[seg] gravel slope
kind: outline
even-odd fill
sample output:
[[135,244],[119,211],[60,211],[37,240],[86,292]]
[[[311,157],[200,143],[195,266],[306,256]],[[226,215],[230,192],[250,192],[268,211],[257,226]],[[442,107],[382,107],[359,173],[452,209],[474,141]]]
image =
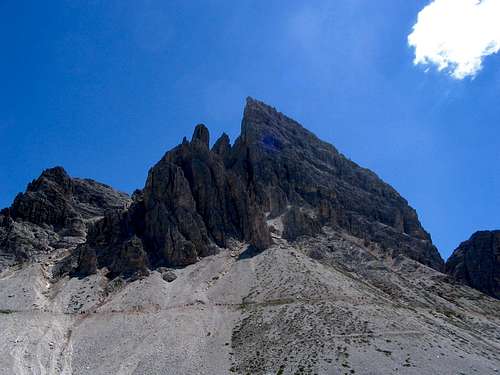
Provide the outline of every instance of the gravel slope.
[[33,264],[17,269],[11,268],[0,274],[0,374],[299,374],[496,374],[500,368],[500,303],[469,288],[447,284],[441,274],[406,258],[386,259],[345,234],[331,233],[329,237],[306,240],[291,244],[277,237],[275,246],[259,254],[238,243],[191,266],[174,270],[177,277],[173,282],[166,282],[158,271],[143,279],[128,283],[116,279],[110,282],[101,275],[52,281],[48,266]]

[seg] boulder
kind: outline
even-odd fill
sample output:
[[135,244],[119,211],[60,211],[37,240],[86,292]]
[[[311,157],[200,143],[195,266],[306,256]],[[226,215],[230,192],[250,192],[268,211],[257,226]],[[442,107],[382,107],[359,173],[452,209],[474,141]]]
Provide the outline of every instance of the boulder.
[[170,271],[165,271],[167,272],[162,273],[162,278],[167,282],[173,282],[177,277],[174,272]]

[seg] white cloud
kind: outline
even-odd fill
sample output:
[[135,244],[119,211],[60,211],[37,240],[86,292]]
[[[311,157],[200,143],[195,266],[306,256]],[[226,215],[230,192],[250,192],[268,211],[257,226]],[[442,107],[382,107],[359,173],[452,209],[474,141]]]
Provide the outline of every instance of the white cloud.
[[481,68],[483,58],[500,50],[500,0],[434,0],[419,12],[417,22],[408,38],[409,45],[415,48],[414,64],[436,65],[439,71],[448,71],[455,79],[462,79],[468,76],[474,77]]

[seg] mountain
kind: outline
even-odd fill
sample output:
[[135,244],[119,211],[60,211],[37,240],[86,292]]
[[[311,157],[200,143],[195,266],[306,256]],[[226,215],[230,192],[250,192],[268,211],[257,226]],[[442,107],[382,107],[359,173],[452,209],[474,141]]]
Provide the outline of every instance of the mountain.
[[85,242],[87,231],[87,226],[94,221],[104,216],[106,211],[124,208],[130,205],[130,199],[126,194],[118,192],[108,186],[89,179],[72,179],[62,167],[55,167],[44,171],[40,176],[29,184],[25,193],[21,193],[17,195],[11,207],[0,211],[0,270],[4,267],[22,261],[35,260],[44,255],[49,253],[53,256],[75,248],[80,243]]
[[[97,268],[107,267],[113,274],[134,273],[132,265],[128,263],[127,242],[134,238],[135,265],[142,274],[148,266],[183,266],[194,263],[201,257],[214,254],[217,247],[226,247],[229,238],[247,242],[261,250],[271,246],[271,230],[289,240],[294,240],[302,235],[321,234],[323,225],[341,229],[357,237],[379,245],[392,257],[400,253],[438,270],[442,270],[444,264],[428,233],[423,230],[416,213],[398,193],[369,170],[363,169],[343,156],[332,146],[320,140],[296,122],[263,103],[249,98],[244,112],[241,134],[232,147],[225,133],[209,149],[209,130],[203,125],[197,126],[190,142],[186,140],[169,152],[150,170],[144,189],[136,194],[135,202],[118,218],[113,212],[91,232],[86,245],[81,248],[81,274],[95,273]],[[279,222],[278,228],[265,224],[266,219]]]
[[0,373],[39,374],[376,374],[494,374],[500,370],[500,301],[458,282],[460,276],[444,263],[408,202],[372,172],[355,164],[296,122],[262,102],[249,98],[244,110],[240,136],[232,143],[224,133],[211,146],[208,128],[198,124],[191,138],[169,151],[150,169],[145,185],[129,197],[95,181],[70,178],[61,167],[47,170],[0,215]]
[[494,231],[479,231],[473,234],[469,240],[462,242],[459,246],[453,253],[446,263],[446,272],[452,276],[457,280],[471,287],[479,290],[493,297],[500,299],[500,230]]

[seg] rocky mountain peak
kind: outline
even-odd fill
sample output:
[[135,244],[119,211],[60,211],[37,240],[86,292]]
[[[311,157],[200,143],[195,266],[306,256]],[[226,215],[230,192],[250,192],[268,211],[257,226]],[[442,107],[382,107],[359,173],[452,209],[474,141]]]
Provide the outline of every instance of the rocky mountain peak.
[[209,146],[209,139],[210,141],[209,131],[207,127],[203,124],[198,124],[195,128],[193,134],[191,142],[193,143],[198,142],[208,148]]
[[28,185],[27,191],[36,191],[45,189],[50,187],[50,185],[54,186],[55,185],[60,189],[67,192],[72,189],[72,183],[70,177],[64,168],[60,166],[55,167],[44,170],[38,178]]
[[[287,214],[292,206],[301,207],[302,213],[309,212],[310,218],[304,218],[303,222],[316,221],[319,226],[332,225],[340,227],[355,235],[381,244],[393,252],[400,252],[436,269],[442,269],[443,261],[431,241],[430,237],[420,224],[416,213],[396,191],[372,172],[359,166],[342,155],[331,145],[322,141],[294,120],[280,113],[276,109],[254,99],[248,97],[242,122],[242,132],[233,149],[233,158],[242,170],[245,165],[250,167],[246,180],[254,189],[258,205],[273,217]],[[293,211],[294,220],[289,220],[290,223],[297,223],[297,211]],[[300,228],[290,231],[296,234],[300,233]]]
[[0,211],[0,269],[15,262],[22,262],[28,260],[35,260],[47,253],[52,253],[53,256],[73,250],[78,244],[85,241],[88,227],[91,223],[104,216],[106,212],[128,208],[131,202],[128,196],[115,190],[108,186],[89,179],[72,178],[62,167],[54,167],[43,171],[40,176],[29,183],[25,192],[18,194],[10,207]]
[[276,110],[275,108],[255,99],[248,97],[246,103],[244,110],[241,129],[241,140],[245,143],[249,144],[253,142],[260,142],[264,145],[273,147],[273,141],[284,141],[291,132],[300,132],[302,126]]
[[339,229],[382,247],[388,255],[395,256],[402,254],[437,269],[442,269],[443,262],[427,233],[422,229],[415,212],[397,192],[371,172],[358,166],[344,157],[331,145],[322,141],[295,121],[262,102],[248,97],[243,115],[241,133],[232,147],[228,136],[224,133],[209,150],[209,130],[201,124],[195,127],[191,142],[184,141],[167,153],[150,171],[140,198],[122,215],[113,215],[90,232],[89,244],[82,248],[82,259],[96,256],[96,267],[106,267],[116,274],[123,272],[118,266],[125,264],[116,248],[123,248],[132,236],[136,236],[135,243],[142,240],[144,255],[143,266],[183,266],[197,262],[199,258],[212,254],[227,245],[229,238],[247,242],[262,251],[272,244],[271,234],[293,241],[304,236],[314,236],[320,234],[325,226]]
[[18,193],[10,209],[10,214],[15,219],[23,220],[38,224],[46,224],[62,227],[70,220],[77,218],[85,219],[96,216],[102,216],[106,210],[127,207],[129,199],[127,195],[116,191],[108,186],[89,179],[78,179],[70,177],[64,168],[60,166],[44,170],[38,178],[29,183],[25,193]]
[[217,140],[214,144],[212,148],[212,151],[223,158],[228,155],[231,149],[230,139],[228,135],[224,132]]
[[19,219],[29,221],[36,224],[45,224],[63,226],[68,218],[76,216],[76,213],[70,203],[70,197],[74,187],[73,182],[63,167],[54,167],[43,171],[41,175],[30,183],[28,185],[25,193],[19,193],[16,197],[10,209],[11,215],[14,219]]

